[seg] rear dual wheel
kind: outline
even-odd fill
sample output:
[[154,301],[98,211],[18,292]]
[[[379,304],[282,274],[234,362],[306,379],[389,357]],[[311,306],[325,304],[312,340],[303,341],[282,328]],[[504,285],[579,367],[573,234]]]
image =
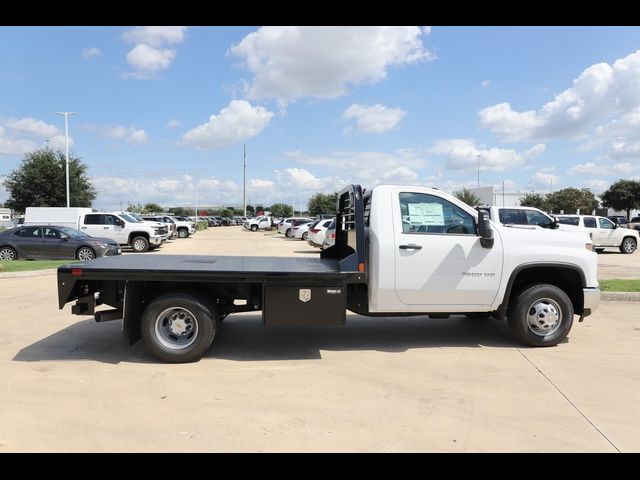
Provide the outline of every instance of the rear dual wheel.
[[199,360],[211,345],[216,333],[216,323],[218,316],[216,309],[205,297],[190,293],[174,293],[160,296],[153,300],[146,308],[141,320],[141,331],[143,340],[148,350],[160,360],[171,363],[184,363]]

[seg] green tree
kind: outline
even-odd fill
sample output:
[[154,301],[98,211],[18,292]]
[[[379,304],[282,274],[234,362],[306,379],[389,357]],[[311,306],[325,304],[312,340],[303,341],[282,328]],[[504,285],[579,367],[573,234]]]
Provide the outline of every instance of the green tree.
[[338,195],[336,191],[332,194],[328,194],[316,193],[309,199],[307,207],[310,216],[316,216],[322,214],[335,214],[337,209],[337,201]]
[[535,193],[526,193],[520,201],[520,206],[532,207],[537,208],[542,210],[546,210],[547,206],[547,201],[544,195],[539,194]]
[[291,205],[281,204],[283,203],[278,203],[273,205],[267,210],[271,211],[271,215],[274,217],[290,217],[294,214]]
[[159,213],[164,212],[164,208],[159,205],[154,203],[146,203],[142,209],[142,213],[149,213],[147,214]]
[[174,214],[172,215],[183,216],[188,215],[188,211],[186,208],[182,207],[173,207],[169,208],[168,212]]
[[590,213],[598,207],[598,202],[593,193],[588,190],[569,187],[546,195],[547,207],[553,213],[558,213],[562,212],[572,214],[578,211],[584,214]]
[[141,203],[135,204],[129,203],[126,209],[126,211],[138,214],[144,213],[143,211],[143,207]]
[[465,188],[461,189],[463,190],[453,192],[453,195],[458,199],[472,207],[478,206],[481,202],[479,197],[469,190]]
[[612,208],[621,211],[626,211],[627,220],[630,220],[630,210],[640,208],[640,182],[633,180],[627,180],[621,179],[612,184],[601,196],[603,206]]
[[[247,211],[247,215],[254,215],[256,210],[255,210],[253,206],[249,205],[247,205],[246,210]],[[244,213],[245,212],[241,213],[244,214]]]
[[[65,154],[60,150],[53,150],[47,147],[35,150],[26,154],[20,166],[10,172],[3,183],[10,196],[5,203],[8,207],[23,213],[28,206],[45,207],[66,206],[66,193]],[[74,207],[90,207],[97,194],[87,175],[87,166],[81,162],[80,158],[70,154],[69,164],[70,205]]]

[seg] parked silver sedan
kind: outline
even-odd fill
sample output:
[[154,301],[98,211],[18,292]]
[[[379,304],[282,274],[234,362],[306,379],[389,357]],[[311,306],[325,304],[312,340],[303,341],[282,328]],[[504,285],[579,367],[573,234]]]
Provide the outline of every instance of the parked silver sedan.
[[121,254],[121,249],[116,241],[106,238],[92,237],[78,230],[64,226],[38,225],[30,225],[11,229],[0,233],[0,260],[35,259],[77,259],[83,261],[89,260],[99,257],[117,255]]

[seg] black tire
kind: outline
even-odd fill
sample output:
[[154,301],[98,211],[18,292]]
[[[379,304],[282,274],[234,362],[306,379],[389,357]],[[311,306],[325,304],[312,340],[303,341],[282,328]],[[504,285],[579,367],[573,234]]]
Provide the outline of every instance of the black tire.
[[149,243],[147,239],[143,236],[137,236],[133,238],[131,242],[131,246],[134,251],[134,252],[141,253],[148,251],[149,247]]
[[15,249],[7,246],[5,247],[0,248],[0,260],[7,261],[17,260],[18,259],[18,255]]
[[285,233],[285,237],[290,238],[292,235],[292,229],[290,228],[288,228]]
[[258,230],[258,226],[256,225],[251,225],[250,229],[252,232],[256,232]]
[[508,326],[515,339],[531,347],[544,347],[556,345],[566,338],[572,327],[574,311],[571,301],[565,292],[556,286],[548,284],[539,284],[528,287],[513,299],[508,312]]
[[625,237],[622,242],[619,248],[621,253],[626,254],[630,254],[634,253],[637,247],[637,242],[635,238],[631,237]]
[[95,251],[89,247],[80,247],[76,253],[76,257],[77,259],[82,261],[91,260],[95,259],[96,257]]
[[302,235],[302,239],[303,241],[307,241],[308,237],[308,232],[304,232]]
[[[159,296],[146,307],[141,319],[141,334],[146,347],[154,356],[163,361],[171,363],[185,363],[199,360],[211,345],[216,333],[216,313],[211,303],[206,298],[190,293],[172,293]],[[183,332],[177,333],[171,328],[174,321],[178,321],[177,327],[182,328]]]
[[188,230],[184,228],[180,228],[178,231],[178,237],[181,238],[187,238],[189,235]]

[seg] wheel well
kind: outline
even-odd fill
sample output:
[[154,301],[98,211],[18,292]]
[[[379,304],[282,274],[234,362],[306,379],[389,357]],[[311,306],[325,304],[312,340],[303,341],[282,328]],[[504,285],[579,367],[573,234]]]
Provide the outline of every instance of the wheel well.
[[624,236],[622,241],[624,242],[627,238],[630,238],[634,240],[634,241],[636,240],[634,236],[629,235],[625,235],[627,236]]
[[188,230],[188,228],[184,226],[180,226],[176,228],[179,230]]
[[505,313],[510,303],[511,298],[515,298],[530,285],[539,284],[550,284],[556,286],[564,291],[571,300],[575,314],[582,314],[584,301],[583,294],[584,280],[579,271],[575,268],[567,266],[530,266],[513,273],[508,285],[503,302],[499,309]]
[[129,245],[135,237],[140,236],[145,237],[147,240],[148,242],[149,238],[149,234],[146,232],[132,232],[129,236],[129,243],[128,241]]

